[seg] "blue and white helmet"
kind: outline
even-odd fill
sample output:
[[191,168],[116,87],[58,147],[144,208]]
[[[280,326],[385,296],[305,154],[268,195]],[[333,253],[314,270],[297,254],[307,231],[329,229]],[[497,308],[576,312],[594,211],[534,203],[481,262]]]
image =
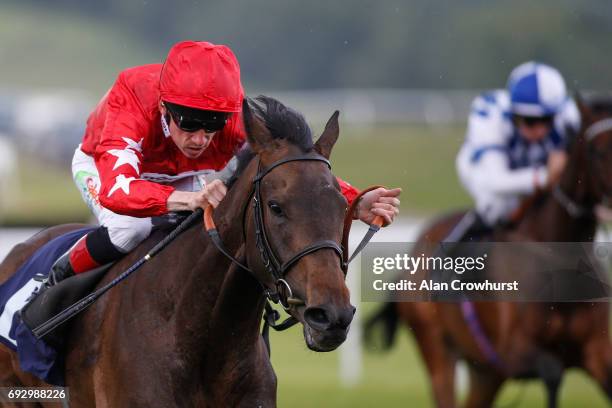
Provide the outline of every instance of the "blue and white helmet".
[[512,113],[523,116],[539,117],[553,115],[557,113],[567,99],[567,94],[565,82],[558,70],[550,66],[532,61],[521,64],[512,71],[509,77],[507,86],[510,96]]

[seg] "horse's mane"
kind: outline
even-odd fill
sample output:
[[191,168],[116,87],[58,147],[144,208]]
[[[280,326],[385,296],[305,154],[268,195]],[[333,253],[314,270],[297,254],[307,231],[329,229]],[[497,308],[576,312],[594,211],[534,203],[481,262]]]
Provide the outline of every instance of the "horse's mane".
[[[310,151],[313,147],[313,142],[311,130],[302,114],[286,106],[276,99],[267,96],[261,95],[253,99],[248,98],[247,102],[253,115],[263,123],[273,139],[280,140],[284,140],[299,148],[304,152]],[[237,154],[238,163],[236,171],[227,183],[230,188],[241,174],[255,155],[248,143],[246,143]],[[249,133],[250,129],[247,128],[245,132]]]

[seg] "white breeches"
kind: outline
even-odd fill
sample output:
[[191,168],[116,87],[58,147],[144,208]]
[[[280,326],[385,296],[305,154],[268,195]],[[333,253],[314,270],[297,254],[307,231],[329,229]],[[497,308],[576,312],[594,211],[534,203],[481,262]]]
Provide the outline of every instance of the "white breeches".
[[[119,251],[126,253],[133,249],[150,235],[152,228],[151,218],[141,218],[117,214],[101,206],[98,197],[101,185],[98,171],[93,158],[81,151],[80,146],[75,151],[72,163],[73,178],[82,197],[98,221],[100,225],[107,228],[111,241]],[[169,184],[182,191],[195,191],[201,189],[204,182],[201,176],[191,174],[184,177],[173,179]],[[209,177],[206,177],[207,182]]]

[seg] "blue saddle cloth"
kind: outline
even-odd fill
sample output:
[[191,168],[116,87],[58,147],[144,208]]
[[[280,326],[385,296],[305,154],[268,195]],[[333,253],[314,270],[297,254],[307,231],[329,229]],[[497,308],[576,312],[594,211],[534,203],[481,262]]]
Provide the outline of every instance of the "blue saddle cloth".
[[42,279],[46,278],[54,262],[67,251],[83,236],[96,227],[89,227],[69,232],[50,241],[36,251],[16,272],[13,276],[0,286],[0,342],[17,352],[21,369],[32,374],[48,383],[55,385],[64,385],[64,356],[61,350],[56,350],[41,340],[36,339],[30,330],[20,319],[19,311],[28,301],[33,293],[38,290],[42,284]]

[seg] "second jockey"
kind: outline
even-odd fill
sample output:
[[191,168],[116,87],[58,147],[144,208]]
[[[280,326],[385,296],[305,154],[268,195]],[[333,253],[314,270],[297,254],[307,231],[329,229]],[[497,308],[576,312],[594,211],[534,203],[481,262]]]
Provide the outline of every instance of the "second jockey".
[[[235,167],[234,155],[245,141],[241,112],[243,97],[238,60],[228,47],[205,42],[184,41],[172,46],[164,64],[151,64],[127,69],[120,73],[115,83],[90,115],[83,140],[75,152],[72,164],[74,182],[101,226],[80,240],[53,265],[47,284],[52,285],[66,278],[116,261],[148,237],[152,229],[152,217],[175,211],[193,210],[211,205],[216,207],[226,194],[225,182],[234,173]],[[382,216],[389,225],[398,212],[400,190],[378,189],[363,195],[355,217],[369,223],[377,216]],[[357,189],[338,179],[343,194],[349,202],[358,194]]]
[[535,62],[527,62],[516,67],[510,74],[506,90],[494,90],[478,96],[472,104],[465,141],[458,155],[456,163],[461,182],[475,201],[476,211],[468,213],[446,240],[451,241],[462,241],[478,231],[490,229],[497,224],[506,222],[523,198],[539,189],[549,188],[557,182],[568,158],[565,151],[567,131],[576,132],[580,124],[579,112],[573,100],[567,96],[565,83],[560,73],[553,67]]

